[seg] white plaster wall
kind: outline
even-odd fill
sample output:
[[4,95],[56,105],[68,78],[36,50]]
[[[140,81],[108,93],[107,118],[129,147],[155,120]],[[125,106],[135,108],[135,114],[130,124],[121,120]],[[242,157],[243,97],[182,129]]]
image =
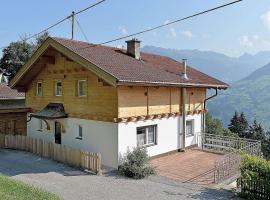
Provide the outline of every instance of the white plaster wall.
[[[153,156],[175,150],[181,148],[181,140],[182,134],[180,134],[182,131],[182,117],[180,116],[178,117],[174,117],[143,121],[123,123],[118,123],[118,142],[119,154],[122,155],[126,152],[128,148],[131,149],[137,146],[137,127],[152,125],[157,125],[157,145],[147,147],[148,155]],[[194,119],[194,130],[195,134],[194,136],[186,137],[186,147],[191,146],[189,145],[197,144],[197,133],[201,132],[201,117],[200,113],[195,115],[191,115],[186,117],[187,120]]]
[[55,141],[54,134],[54,125],[53,127],[51,122],[50,124],[51,129],[46,131],[46,126],[44,122],[43,123],[43,131],[40,131],[39,128],[39,119],[35,118],[32,118],[30,122],[27,123],[27,135],[34,138],[41,139],[42,139],[49,142],[53,142]]
[[[62,138],[62,144],[66,145],[71,147],[78,148],[92,152],[97,152],[101,153],[102,164],[110,167],[117,168],[118,166],[118,143],[117,128],[117,124],[113,123],[88,120],[79,119],[75,118],[69,118],[65,120],[64,124],[66,127],[66,132]],[[78,125],[81,125],[83,128],[83,136],[82,140],[75,139],[78,135]]]
[[[62,144],[71,147],[76,148],[87,151],[93,152],[97,152],[101,153],[102,164],[109,167],[118,168],[118,147],[117,124],[113,123],[88,120],[73,118],[59,119],[58,121],[64,125],[66,133],[62,133]],[[54,125],[55,121],[51,120],[50,121],[51,130],[45,130],[45,122],[43,125],[44,128],[42,132],[38,131],[39,127],[39,122],[37,118],[33,118],[28,124],[28,136],[43,139],[50,142],[55,142],[54,133]],[[82,140],[76,139],[78,136],[78,125],[81,125],[83,128],[83,135]]]
[[127,150],[129,147],[130,151],[131,149],[137,146],[137,127],[152,125],[157,125],[157,145],[147,147],[148,155],[152,156],[177,149],[179,145],[179,133],[178,135],[179,129],[178,130],[179,124],[179,117],[173,117],[169,118],[166,118],[150,120],[134,122],[123,123],[119,123],[118,126],[118,143],[119,153],[123,155]]
[[[194,120],[194,136],[187,136],[186,139],[185,143],[186,147],[197,144],[201,141],[198,140],[200,140],[199,135],[202,131],[200,130],[202,130],[201,123],[201,114],[198,114],[194,115],[190,115],[186,117],[186,120]],[[182,126],[182,120],[181,122],[181,128]],[[181,130],[182,132],[182,127]]]

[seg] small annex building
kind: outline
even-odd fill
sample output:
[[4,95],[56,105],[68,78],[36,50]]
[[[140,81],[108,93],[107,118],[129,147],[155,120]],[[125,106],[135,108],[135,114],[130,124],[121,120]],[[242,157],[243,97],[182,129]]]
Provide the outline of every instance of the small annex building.
[[11,89],[8,85],[8,81],[7,77],[2,74],[0,74],[0,134],[13,134],[26,135],[27,131],[26,127],[27,113],[30,110],[25,107],[25,97],[24,93],[19,92],[15,89]]

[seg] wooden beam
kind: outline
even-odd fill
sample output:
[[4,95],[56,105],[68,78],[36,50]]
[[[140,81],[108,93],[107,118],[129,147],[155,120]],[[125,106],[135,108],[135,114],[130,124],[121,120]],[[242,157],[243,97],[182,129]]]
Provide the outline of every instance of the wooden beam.
[[44,55],[42,56],[41,57],[39,62],[45,64],[55,64],[55,56]]

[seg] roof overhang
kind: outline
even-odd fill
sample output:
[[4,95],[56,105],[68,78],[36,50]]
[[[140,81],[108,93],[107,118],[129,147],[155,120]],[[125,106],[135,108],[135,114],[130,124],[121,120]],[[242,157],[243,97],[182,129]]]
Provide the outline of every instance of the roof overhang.
[[25,107],[15,107],[11,108],[0,108],[0,114],[11,113],[26,113],[30,111],[32,109]]
[[229,85],[222,85],[204,84],[186,83],[182,83],[164,82],[156,82],[138,81],[133,81],[119,80],[117,83],[118,86],[152,86],[169,87],[198,87],[212,89],[216,89],[225,90],[229,88]]
[[47,106],[40,111],[35,113],[31,113],[30,116],[30,118],[35,117],[33,118],[44,119],[49,119],[51,120],[56,119],[67,118],[68,116],[65,112],[63,104],[59,103],[49,103]]
[[26,63],[17,73],[13,79],[11,80],[9,84],[11,88],[15,88],[20,90],[23,91],[23,89],[21,89],[27,87],[23,85],[19,85],[23,78],[24,79],[27,78],[27,74],[31,71],[32,67],[38,62],[40,57],[50,48],[52,48],[56,50],[62,54],[63,55],[77,63],[96,74],[96,75],[104,80],[109,84],[116,87],[116,78],[114,77],[110,74],[104,71],[86,59],[81,56],[70,49],[64,46],[52,38],[48,37],[46,40],[36,51],[32,56]]

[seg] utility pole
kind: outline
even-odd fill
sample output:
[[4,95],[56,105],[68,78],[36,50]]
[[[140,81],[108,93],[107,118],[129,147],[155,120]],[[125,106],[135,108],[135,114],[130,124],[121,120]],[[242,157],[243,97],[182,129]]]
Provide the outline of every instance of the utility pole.
[[74,37],[74,25],[75,17],[75,13],[73,10],[71,15],[72,21],[72,36],[71,38],[73,41]]

